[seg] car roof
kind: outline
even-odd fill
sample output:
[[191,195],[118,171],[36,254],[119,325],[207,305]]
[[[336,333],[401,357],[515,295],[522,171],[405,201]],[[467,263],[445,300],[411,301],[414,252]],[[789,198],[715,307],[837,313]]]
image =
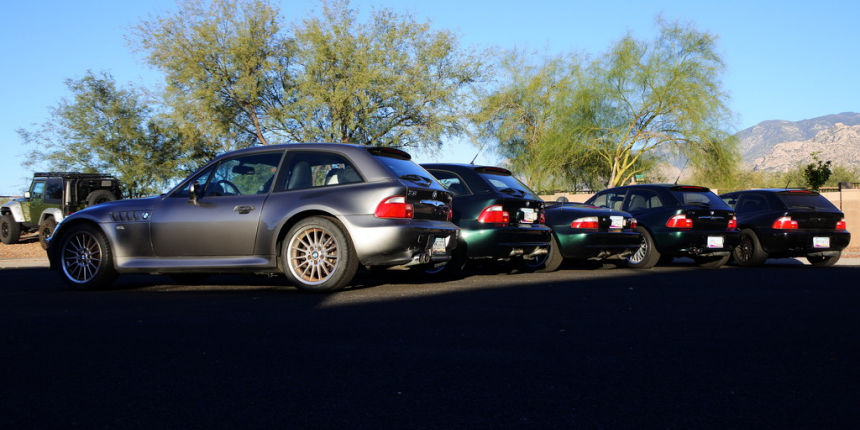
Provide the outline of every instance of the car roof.
[[782,193],[788,192],[791,193],[805,194],[814,195],[820,194],[812,190],[801,189],[793,188],[758,188],[754,189],[742,190],[721,194],[723,195],[739,193],[757,192]]
[[626,185],[609,188],[607,190],[623,188],[659,188],[670,189],[678,187],[683,187],[698,188],[710,191],[711,190],[707,187],[695,185],[683,184],[656,183],[655,183],[653,184],[636,184]]

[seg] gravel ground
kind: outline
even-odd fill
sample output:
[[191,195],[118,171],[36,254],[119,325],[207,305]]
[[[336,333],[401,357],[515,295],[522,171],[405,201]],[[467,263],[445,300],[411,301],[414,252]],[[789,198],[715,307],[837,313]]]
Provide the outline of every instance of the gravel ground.
[[37,234],[33,233],[28,235],[23,235],[18,243],[9,245],[0,243],[0,259],[42,258],[46,258],[46,254],[39,243]]

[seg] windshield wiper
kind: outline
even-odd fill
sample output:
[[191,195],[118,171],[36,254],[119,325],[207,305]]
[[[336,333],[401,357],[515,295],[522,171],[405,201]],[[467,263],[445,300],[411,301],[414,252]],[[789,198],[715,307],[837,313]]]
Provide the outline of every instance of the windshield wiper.
[[503,188],[505,189],[500,189],[499,191],[507,194],[519,196],[523,196],[526,194],[525,191],[517,189],[509,188]]
[[404,175],[400,176],[400,179],[410,180],[410,181],[423,183],[428,184],[432,183],[432,180],[429,178],[415,174],[406,174],[408,175]]

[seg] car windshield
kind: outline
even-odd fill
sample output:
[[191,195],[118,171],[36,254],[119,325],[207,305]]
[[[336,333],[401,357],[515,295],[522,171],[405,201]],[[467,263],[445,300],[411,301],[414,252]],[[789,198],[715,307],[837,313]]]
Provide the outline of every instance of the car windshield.
[[721,209],[732,210],[725,202],[712,192],[706,188],[692,187],[678,187],[672,189],[672,193],[683,206],[698,206],[707,207],[711,209]]
[[537,195],[525,185],[514,177],[505,173],[493,171],[479,171],[479,175],[492,185],[499,192],[515,197],[535,199],[539,199]]
[[819,194],[811,192],[795,191],[777,192],[778,197],[788,209],[806,209],[826,211],[839,211],[829,200]]

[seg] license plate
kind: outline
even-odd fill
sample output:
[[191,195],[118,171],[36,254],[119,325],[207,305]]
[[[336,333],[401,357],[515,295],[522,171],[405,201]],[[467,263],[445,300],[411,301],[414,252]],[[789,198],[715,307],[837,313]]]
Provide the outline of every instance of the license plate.
[[813,247],[816,248],[829,248],[830,246],[830,242],[829,237],[813,237]]
[[438,237],[434,239],[433,244],[431,248],[431,255],[447,254],[447,247],[448,237]]
[[721,236],[708,236],[707,240],[707,244],[708,248],[723,248],[724,246],[724,238]]
[[623,228],[624,220],[623,216],[610,216],[610,229],[621,229]]
[[522,222],[529,223],[533,223],[537,218],[537,212],[532,208],[521,208],[522,214],[523,212],[523,217]]

